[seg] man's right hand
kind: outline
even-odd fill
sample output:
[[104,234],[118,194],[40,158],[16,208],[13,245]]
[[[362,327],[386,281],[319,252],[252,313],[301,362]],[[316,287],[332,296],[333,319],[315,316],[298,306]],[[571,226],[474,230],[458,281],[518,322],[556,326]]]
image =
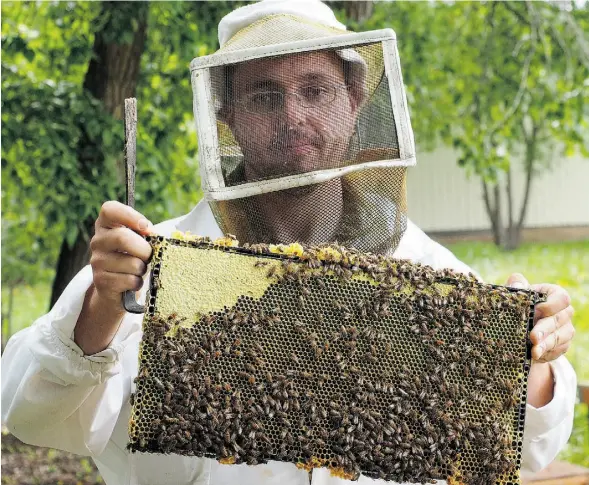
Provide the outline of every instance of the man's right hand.
[[74,340],[86,355],[94,354],[107,348],[115,334],[125,313],[122,303],[123,293],[128,290],[139,291],[143,285],[143,280],[152,251],[151,245],[141,237],[152,233],[153,225],[141,214],[132,208],[116,201],[108,201],[103,204],[95,225],[95,234],[90,243],[91,253],[90,263],[93,271],[93,282],[86,294],[83,306],[74,331]]
[[151,245],[140,236],[150,234],[153,228],[152,224],[141,214],[132,208],[119,202],[109,201],[103,204],[95,225],[95,234],[90,243],[91,253],[90,263],[93,271],[93,284],[99,297],[105,301],[121,303],[123,293],[128,290],[140,290],[143,285],[143,280],[152,251]]

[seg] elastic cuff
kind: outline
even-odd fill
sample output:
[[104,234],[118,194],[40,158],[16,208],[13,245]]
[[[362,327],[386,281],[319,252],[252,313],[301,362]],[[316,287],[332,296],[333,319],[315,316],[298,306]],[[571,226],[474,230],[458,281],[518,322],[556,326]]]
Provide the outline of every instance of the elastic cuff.
[[106,349],[100,353],[90,356],[84,356],[80,348],[71,339],[65,339],[50,325],[41,325],[36,328],[30,348],[32,353],[42,367],[48,371],[43,377],[63,385],[85,385],[89,386],[96,385],[117,374],[122,370],[119,361],[119,355],[123,348],[120,344]]

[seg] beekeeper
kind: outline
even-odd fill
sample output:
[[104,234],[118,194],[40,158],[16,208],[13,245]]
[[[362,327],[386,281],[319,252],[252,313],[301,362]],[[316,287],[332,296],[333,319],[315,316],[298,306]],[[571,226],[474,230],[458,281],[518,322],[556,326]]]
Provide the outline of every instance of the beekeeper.
[[[267,0],[234,10],[219,23],[220,56],[194,61],[192,71],[205,198],[188,215],[153,226],[142,214],[113,200],[102,205],[91,244],[91,262],[74,278],[50,312],[10,338],[2,358],[2,421],[16,437],[27,443],[55,448],[93,457],[107,485],[154,484],[343,484],[325,469],[316,469],[312,475],[288,463],[276,462],[256,466],[222,465],[211,459],[126,452],[130,394],[137,371],[142,315],[126,314],[120,299],[125,290],[146,290],[144,280],[152,247],[140,236],[154,232],[168,237],[175,229],[216,238],[229,231],[243,242],[304,242],[312,244],[336,240],[359,249],[388,254],[433,266],[466,272],[470,269],[408,221],[405,211],[405,170],[414,163],[414,147],[394,42],[369,35],[356,45],[340,41],[348,35],[328,7],[316,0]],[[564,356],[574,334],[570,298],[564,289],[548,283],[531,286],[548,294],[547,301],[538,306],[532,336],[534,362],[529,377],[522,463],[522,469],[533,472],[546,466],[564,446],[571,434],[576,384],[574,371]],[[516,272],[506,281],[510,286],[529,287],[524,277]],[[361,476],[359,484],[378,482]]]

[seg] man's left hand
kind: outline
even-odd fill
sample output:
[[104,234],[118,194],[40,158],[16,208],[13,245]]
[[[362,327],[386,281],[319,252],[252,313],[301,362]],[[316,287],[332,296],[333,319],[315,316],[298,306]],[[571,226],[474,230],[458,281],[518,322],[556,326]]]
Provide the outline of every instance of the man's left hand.
[[532,350],[532,360],[540,362],[548,362],[554,360],[567,352],[575,333],[572,318],[575,309],[571,306],[571,300],[566,290],[557,285],[545,283],[530,285],[523,275],[514,272],[509,278],[506,284],[512,287],[532,290],[546,294],[546,301],[536,305],[534,317],[534,328],[530,334],[530,338],[533,345]]

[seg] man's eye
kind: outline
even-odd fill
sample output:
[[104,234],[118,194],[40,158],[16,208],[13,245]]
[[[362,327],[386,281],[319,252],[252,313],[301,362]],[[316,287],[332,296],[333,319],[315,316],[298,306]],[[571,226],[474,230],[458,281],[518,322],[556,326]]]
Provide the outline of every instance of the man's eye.
[[322,86],[308,86],[301,89],[301,94],[308,100],[315,100],[322,99],[328,96],[329,91],[326,87]]
[[250,104],[254,107],[270,107],[279,106],[280,101],[281,97],[281,93],[275,92],[264,92],[260,93],[257,93],[251,96],[249,100]]

